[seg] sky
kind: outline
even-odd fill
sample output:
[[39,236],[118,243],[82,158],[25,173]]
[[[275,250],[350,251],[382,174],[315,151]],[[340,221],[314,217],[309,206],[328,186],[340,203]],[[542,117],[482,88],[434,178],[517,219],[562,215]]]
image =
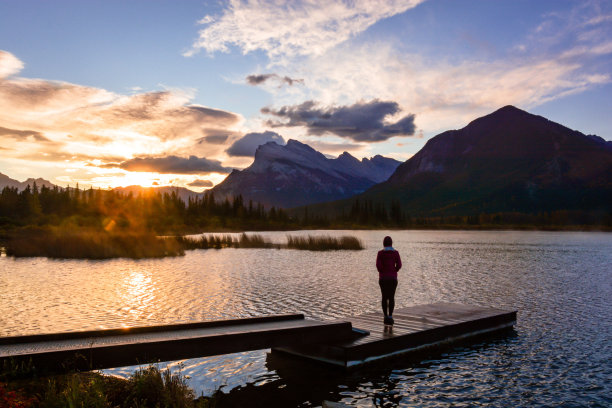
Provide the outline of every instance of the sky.
[[272,141],[282,144],[291,139],[299,140],[332,157],[347,151],[359,159],[379,154],[404,161],[421,149],[428,139],[446,130],[462,128],[474,119],[510,104],[582,132],[612,140],[612,1],[606,0],[375,0],[368,1],[290,0],[173,1],[169,0],[60,0],[52,1],[0,0],[0,172],[21,181],[31,177],[42,177],[60,185],[105,188],[137,184],[182,186],[201,191],[219,183],[233,170],[251,165],[257,145]]

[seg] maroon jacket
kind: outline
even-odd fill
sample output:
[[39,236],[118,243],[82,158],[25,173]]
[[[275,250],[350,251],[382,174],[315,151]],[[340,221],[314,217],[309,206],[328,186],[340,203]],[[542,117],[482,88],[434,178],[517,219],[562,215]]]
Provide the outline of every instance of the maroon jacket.
[[397,272],[401,269],[402,265],[400,257],[399,252],[395,250],[385,250],[383,249],[378,252],[376,263],[376,266],[379,273],[379,279],[392,279],[397,280]]

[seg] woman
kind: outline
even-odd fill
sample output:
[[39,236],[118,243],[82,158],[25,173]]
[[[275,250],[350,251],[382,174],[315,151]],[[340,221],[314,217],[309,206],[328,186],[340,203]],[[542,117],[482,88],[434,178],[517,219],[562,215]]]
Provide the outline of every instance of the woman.
[[384,317],[384,325],[393,325],[394,321],[392,316],[395,304],[394,297],[398,282],[397,279],[397,273],[400,269],[402,265],[399,253],[392,246],[392,237],[386,236],[383,241],[384,249],[379,251],[377,256],[376,265],[379,275],[379,284],[382,296],[382,306]]

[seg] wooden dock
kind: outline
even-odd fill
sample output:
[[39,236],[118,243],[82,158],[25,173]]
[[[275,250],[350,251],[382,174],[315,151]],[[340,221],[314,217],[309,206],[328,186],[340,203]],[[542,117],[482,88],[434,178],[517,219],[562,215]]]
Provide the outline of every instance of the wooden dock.
[[283,346],[297,346],[318,341],[335,341],[349,338],[353,335],[350,322],[344,321],[325,322],[305,319],[303,314],[293,314],[241,319],[119,329],[73,332],[0,338],[0,370],[5,363],[11,365],[22,364],[31,365],[39,371],[54,372],[97,369],[201,357]]
[[474,337],[489,334],[510,328],[515,324],[517,312],[498,309],[447,303],[432,304],[415,306],[396,310],[393,315],[395,322],[392,330],[385,329],[382,312],[371,313],[345,319],[350,321],[356,334],[354,339],[329,342],[320,342],[295,346],[275,348],[272,350],[291,354],[347,368],[357,367],[370,362],[400,354],[411,353],[443,347]]
[[397,309],[394,314],[395,324],[391,331],[384,327],[382,313],[371,313],[334,321],[306,320],[302,314],[297,314],[145,327],[9,337],[0,337],[0,366],[32,365],[38,371],[56,372],[97,369],[210,356],[267,348],[349,368],[396,355],[451,345],[456,342],[510,328],[516,322],[516,311],[446,303],[439,303]]

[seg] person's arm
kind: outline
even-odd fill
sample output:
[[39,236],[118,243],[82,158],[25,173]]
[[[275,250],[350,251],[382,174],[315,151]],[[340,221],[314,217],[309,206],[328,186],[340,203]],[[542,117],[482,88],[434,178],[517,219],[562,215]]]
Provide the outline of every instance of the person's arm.
[[377,255],[376,263],[376,267],[378,271],[378,272],[382,272],[382,265],[381,252],[379,251]]
[[398,251],[396,251],[396,272],[400,270],[402,266],[402,264],[400,256]]

